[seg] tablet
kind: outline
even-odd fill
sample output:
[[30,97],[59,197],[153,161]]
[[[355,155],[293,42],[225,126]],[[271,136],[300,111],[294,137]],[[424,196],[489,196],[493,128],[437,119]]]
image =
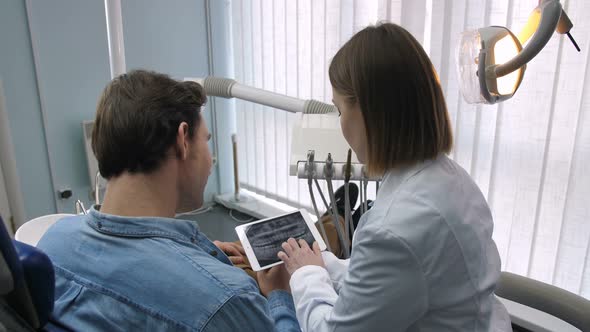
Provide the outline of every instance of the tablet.
[[279,216],[261,220],[238,226],[235,228],[251,266],[254,271],[264,270],[276,265],[283,263],[277,256],[278,252],[283,250],[281,244],[291,238],[298,239],[304,239],[311,248],[313,243],[317,241],[321,250],[325,250],[326,246],[315,225],[305,210],[300,210]]

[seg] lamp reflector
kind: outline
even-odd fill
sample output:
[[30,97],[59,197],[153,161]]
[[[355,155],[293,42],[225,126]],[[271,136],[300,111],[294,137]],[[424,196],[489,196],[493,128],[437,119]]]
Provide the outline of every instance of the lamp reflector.
[[479,55],[481,48],[481,37],[478,30],[463,31],[456,53],[457,75],[460,82],[460,89],[465,100],[469,103],[484,103],[486,102],[481,93],[481,89],[478,75],[479,59]]

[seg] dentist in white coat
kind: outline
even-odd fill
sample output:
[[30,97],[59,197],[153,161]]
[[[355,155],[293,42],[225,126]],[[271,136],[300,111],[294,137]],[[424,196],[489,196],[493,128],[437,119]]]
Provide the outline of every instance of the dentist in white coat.
[[438,331],[511,331],[509,315],[493,294],[500,275],[500,260],[497,248],[492,238],[493,222],[489,207],[477,186],[467,173],[446,155],[452,148],[452,131],[442,90],[432,64],[420,44],[405,29],[393,24],[383,24],[366,28],[352,37],[335,55],[329,69],[335,104],[341,113],[341,126],[345,137],[361,162],[365,163],[372,175],[383,176],[383,182],[372,209],[363,216],[354,235],[351,259],[340,260],[330,253],[320,253],[316,243],[312,249],[304,242],[291,239],[283,244],[284,252],[279,253],[290,275],[290,285],[300,323],[304,331]]

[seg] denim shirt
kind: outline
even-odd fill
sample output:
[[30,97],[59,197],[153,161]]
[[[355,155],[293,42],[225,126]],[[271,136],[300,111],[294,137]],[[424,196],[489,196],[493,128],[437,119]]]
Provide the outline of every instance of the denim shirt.
[[64,218],[51,227],[37,245],[51,258],[55,268],[56,278],[55,307],[52,318],[59,323],[78,331],[132,331],[136,330],[157,331],[300,331],[296,318],[291,295],[284,291],[273,291],[267,300],[260,293],[255,281],[243,271],[233,266],[226,255],[199,231],[197,224],[190,221],[157,217],[144,217],[136,218],[108,215],[91,209],[87,215]]

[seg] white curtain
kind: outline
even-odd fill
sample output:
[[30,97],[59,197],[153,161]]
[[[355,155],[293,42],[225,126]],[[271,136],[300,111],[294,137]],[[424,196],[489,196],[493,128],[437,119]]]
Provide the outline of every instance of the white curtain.
[[[328,62],[341,45],[363,27],[381,21],[391,21],[408,29],[422,44],[430,56],[440,76],[454,128],[456,143],[451,156],[471,174],[488,200],[495,219],[494,238],[499,248],[503,269],[550,283],[590,299],[590,173],[584,168],[590,166],[590,2],[586,0],[566,0],[560,1],[574,24],[572,32],[583,52],[578,53],[565,36],[555,34],[539,55],[528,64],[522,85],[513,99],[495,106],[474,106],[465,103],[460,95],[455,66],[455,50],[461,31],[492,25],[506,26],[517,33],[539,0],[237,0],[232,1],[233,18],[233,38],[236,79],[243,83],[301,98],[312,98],[330,103],[331,89],[327,76]],[[309,197],[305,183],[288,176],[291,128],[297,116],[244,102],[237,102],[237,109],[242,185],[263,195],[295,205],[308,206]]]

